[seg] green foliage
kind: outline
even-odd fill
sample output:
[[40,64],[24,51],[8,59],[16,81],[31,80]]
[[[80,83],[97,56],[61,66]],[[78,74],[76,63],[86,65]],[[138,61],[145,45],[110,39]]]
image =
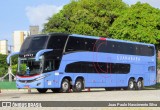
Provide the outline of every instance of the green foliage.
[[0,77],[4,76],[5,74],[6,72],[7,74],[7,69],[1,67],[0,70]]
[[[8,71],[8,65],[6,61],[7,55],[0,54],[0,77],[4,76]],[[17,64],[18,56],[19,55],[12,57],[12,65],[13,65]],[[14,71],[15,71],[15,70],[14,69]]]
[[148,4],[143,4],[139,2],[137,4],[133,5],[130,7],[128,6],[120,0],[72,0],[70,4],[64,6],[62,10],[58,13],[49,18],[49,22],[45,24],[44,29],[43,31],[47,33],[48,32],[57,32],[72,33],[88,35],[101,36],[111,37],[111,38],[127,40],[143,42],[157,44],[159,44],[160,38],[160,10],[152,7]]
[[8,67],[6,60],[7,56],[8,55],[4,55],[0,54],[0,77],[7,73]]
[[[16,64],[14,65],[12,65],[12,73],[14,74],[18,73],[17,72],[18,65]],[[21,64],[20,67],[21,72],[22,71],[26,71],[27,66],[25,65],[27,64]]]
[[141,4],[139,1],[137,4],[133,5],[128,9],[119,17],[118,17],[112,25],[109,30],[110,35],[112,38],[135,41],[144,42],[148,43],[159,44],[160,36],[160,10],[152,7],[148,4]]
[[12,73],[15,74],[17,73],[17,64],[13,65],[12,66]]
[[18,55],[16,55],[12,57],[12,65],[14,65],[18,63]]
[[160,69],[160,60],[157,60],[157,68]]
[[122,0],[97,0],[72,0],[71,3],[65,6],[64,7],[60,12],[54,15],[50,18],[49,17],[49,22],[45,24],[44,29],[43,31],[47,33],[50,32],[57,32],[72,33],[88,35],[103,36],[108,36],[108,30],[109,28],[115,20],[116,19],[120,16],[122,11],[127,9],[128,7],[124,2],[123,4]]

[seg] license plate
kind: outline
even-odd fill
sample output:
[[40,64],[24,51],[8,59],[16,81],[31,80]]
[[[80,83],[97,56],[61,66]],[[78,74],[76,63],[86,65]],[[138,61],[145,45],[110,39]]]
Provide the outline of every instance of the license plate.
[[27,86],[24,86],[24,88],[29,88],[28,84]]

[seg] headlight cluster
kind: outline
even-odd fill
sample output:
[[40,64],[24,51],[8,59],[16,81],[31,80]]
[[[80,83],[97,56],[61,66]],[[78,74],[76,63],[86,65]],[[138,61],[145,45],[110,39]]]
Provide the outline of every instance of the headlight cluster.
[[35,79],[37,81],[49,76],[49,74],[47,75],[41,76]]

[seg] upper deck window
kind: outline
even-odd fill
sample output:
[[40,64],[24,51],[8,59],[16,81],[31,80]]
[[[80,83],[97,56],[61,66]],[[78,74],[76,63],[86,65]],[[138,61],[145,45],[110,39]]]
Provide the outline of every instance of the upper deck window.
[[55,35],[50,37],[47,48],[49,48],[55,50],[63,50],[68,36],[66,35],[62,35],[64,34],[60,35]]
[[42,36],[40,37],[33,37],[32,41],[31,39],[30,49],[32,50],[36,50],[43,49],[46,43],[47,37],[48,36]]
[[48,36],[36,36],[34,37],[30,37],[26,38],[21,48],[21,52],[24,53],[22,52],[36,51],[40,50],[45,48],[46,42],[48,38]]
[[154,46],[145,45],[133,43],[122,42],[106,40],[92,39],[86,38],[74,37],[70,37],[67,44],[66,51],[66,52],[81,51],[88,51],[101,52],[105,53],[122,54],[130,55],[147,56],[153,56],[154,54]]

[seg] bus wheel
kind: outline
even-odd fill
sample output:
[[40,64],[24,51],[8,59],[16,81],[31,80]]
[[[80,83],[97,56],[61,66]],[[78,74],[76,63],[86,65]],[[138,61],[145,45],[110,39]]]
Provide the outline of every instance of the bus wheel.
[[136,89],[138,90],[142,90],[144,86],[143,84],[143,80],[139,79],[138,80],[136,84]]
[[133,79],[130,79],[128,83],[128,90],[134,90],[135,88],[135,83]]
[[83,83],[82,79],[77,79],[73,88],[72,88],[74,92],[81,92],[83,88]]
[[66,93],[70,92],[70,83],[68,79],[63,79],[61,85],[60,92],[66,92]]
[[51,92],[58,93],[60,92],[60,89],[59,88],[50,89],[53,91]]
[[37,88],[37,91],[40,93],[47,93],[45,92],[49,89],[45,89]]

